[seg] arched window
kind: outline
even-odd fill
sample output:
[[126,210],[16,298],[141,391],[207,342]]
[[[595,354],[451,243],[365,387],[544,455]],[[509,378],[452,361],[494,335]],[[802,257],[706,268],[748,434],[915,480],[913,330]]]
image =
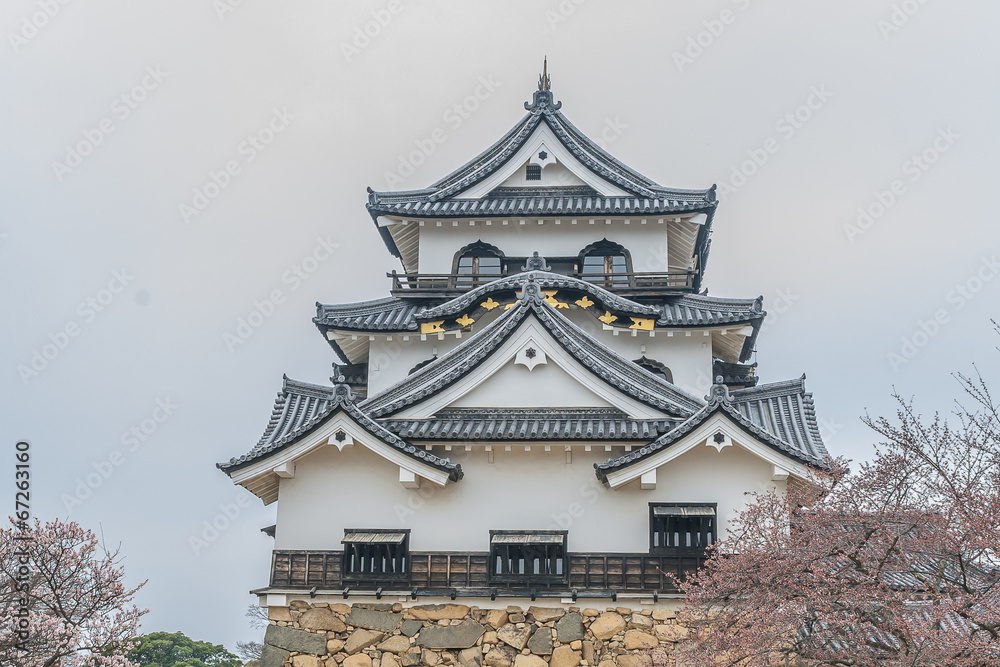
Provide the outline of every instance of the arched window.
[[672,384],[673,380],[672,373],[669,367],[655,360],[644,357],[633,361],[640,367]]
[[580,277],[584,280],[598,284],[610,289],[618,287],[628,287],[631,270],[630,256],[627,250],[619,244],[604,239],[590,245],[582,250],[579,257],[579,269]]
[[501,276],[503,272],[502,265],[503,254],[497,247],[478,241],[461,249],[456,256],[454,271],[456,275],[456,286],[465,288],[474,287],[491,281]]

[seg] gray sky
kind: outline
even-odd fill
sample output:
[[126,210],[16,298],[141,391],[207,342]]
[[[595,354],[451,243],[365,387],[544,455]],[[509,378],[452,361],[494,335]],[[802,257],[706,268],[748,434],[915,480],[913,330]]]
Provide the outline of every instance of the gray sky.
[[[764,297],[769,321],[758,345],[763,382],[808,374],[830,451],[859,460],[870,456],[874,439],[858,421],[863,412],[891,413],[893,385],[926,411],[947,410],[957,388],[949,373],[979,367],[1000,383],[1000,355],[988,320],[998,315],[1000,235],[989,194],[996,179],[1000,5],[988,1],[844,0],[839,2],[526,0],[212,2],[7,0],[0,11],[4,42],[0,47],[0,282],[3,292],[2,436],[10,471],[17,438],[33,442],[33,508],[39,517],[69,517],[121,544],[131,581],[150,580],[138,600],[150,609],[143,631],[175,631],[229,646],[254,636],[243,616],[251,589],[266,584],[271,540],[258,532],[275,514],[254,498],[214,539],[194,548],[190,542],[240,494],[213,465],[251,448],[267,422],[282,375],[325,383],[334,355],[311,323],[315,301],[344,302],[387,295],[386,271],[395,268],[365,210],[366,188],[422,188],[471,158],[518,122],[547,53],[554,93],[571,121],[625,162],[666,186],[723,188],[706,283],[714,296]],[[226,339],[258,306],[270,314],[238,345]],[[413,172],[398,182],[401,163],[422,144]],[[102,468],[108,476],[95,488],[78,486]],[[427,140],[440,127],[446,139],[429,152]],[[279,290],[280,304],[256,306]]]

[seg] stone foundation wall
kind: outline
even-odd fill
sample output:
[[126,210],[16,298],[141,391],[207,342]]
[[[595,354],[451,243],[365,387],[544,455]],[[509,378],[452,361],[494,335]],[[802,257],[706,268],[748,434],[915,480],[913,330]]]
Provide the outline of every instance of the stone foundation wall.
[[482,609],[459,604],[419,605],[405,608],[400,604],[313,604],[294,600],[289,607],[271,607],[260,667],[406,667],[447,665],[505,667],[648,667],[674,664],[671,655],[677,643],[687,638],[687,629],[677,623],[674,611],[665,609],[589,608],[507,607],[503,609]]

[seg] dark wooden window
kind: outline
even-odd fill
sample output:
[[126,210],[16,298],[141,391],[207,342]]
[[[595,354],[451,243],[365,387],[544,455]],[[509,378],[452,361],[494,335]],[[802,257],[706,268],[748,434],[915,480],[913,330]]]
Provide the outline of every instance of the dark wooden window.
[[567,531],[490,531],[490,548],[489,575],[491,583],[522,584],[536,584],[565,583],[568,575],[568,564],[566,552]]
[[579,259],[580,277],[584,280],[598,284],[609,289],[629,286],[630,258],[623,246],[605,239],[587,247],[582,251]]
[[408,580],[409,566],[409,529],[401,530],[369,529],[346,529],[343,541],[344,548],[342,566],[342,575],[345,582],[384,581],[400,582]]
[[694,503],[687,504],[671,503],[650,503],[650,549],[651,553],[698,552],[715,543],[717,536],[717,508],[716,504]]
[[538,165],[527,165],[526,170],[526,180],[531,181],[536,181],[541,180],[541,174],[542,168]]
[[491,281],[503,275],[503,254],[495,247],[485,243],[478,242],[465,247],[459,251],[455,261],[456,285],[460,287],[474,287]]

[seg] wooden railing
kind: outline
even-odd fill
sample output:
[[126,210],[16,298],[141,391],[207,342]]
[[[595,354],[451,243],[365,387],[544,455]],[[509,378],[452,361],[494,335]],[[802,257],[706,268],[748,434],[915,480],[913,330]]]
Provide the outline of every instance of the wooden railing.
[[491,580],[488,569],[489,554],[485,552],[427,552],[411,553],[408,560],[409,573],[380,577],[367,580],[341,576],[342,551],[273,551],[270,585],[275,588],[340,590],[351,587],[383,587],[389,590],[444,591],[455,589],[466,595],[488,595],[491,589],[532,588],[566,591],[576,590],[580,596],[588,593],[677,592],[670,575],[682,579],[697,570],[704,562],[704,555],[690,550],[682,553],[671,554],[571,553],[566,556],[569,564],[567,576],[560,581],[526,579],[522,586],[509,582],[502,584]]
[[[572,277],[592,283],[619,294],[653,294],[664,292],[689,291],[693,289],[694,273],[687,271],[668,272],[621,273],[607,274],[586,274],[576,273],[568,274]],[[433,274],[401,273],[393,272],[385,274],[392,280],[391,293],[396,296],[452,296],[465,292],[503,277],[499,275],[465,274]]]

